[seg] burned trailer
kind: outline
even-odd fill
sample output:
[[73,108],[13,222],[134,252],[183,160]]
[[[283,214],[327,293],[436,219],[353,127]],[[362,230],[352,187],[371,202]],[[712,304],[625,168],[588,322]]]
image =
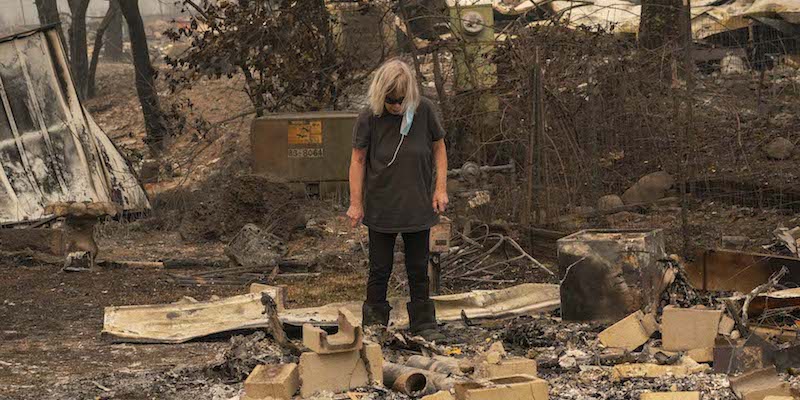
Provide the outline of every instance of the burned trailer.
[[0,38],[0,166],[0,224],[8,225],[50,217],[45,210],[48,205],[60,202],[114,203],[124,212],[140,212],[151,208],[146,194],[127,162],[83,106],[76,92],[56,25],[50,25]]

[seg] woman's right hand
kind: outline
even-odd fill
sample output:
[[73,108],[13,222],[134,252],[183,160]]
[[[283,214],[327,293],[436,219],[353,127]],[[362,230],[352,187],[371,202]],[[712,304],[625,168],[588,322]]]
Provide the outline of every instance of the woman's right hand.
[[350,219],[351,223],[351,227],[356,227],[362,220],[364,216],[363,206],[356,204],[351,204],[347,212],[347,215]]

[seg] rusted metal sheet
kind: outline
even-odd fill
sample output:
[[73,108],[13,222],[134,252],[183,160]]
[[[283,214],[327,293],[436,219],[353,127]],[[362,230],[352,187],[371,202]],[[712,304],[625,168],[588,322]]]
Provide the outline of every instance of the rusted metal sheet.
[[737,342],[721,336],[716,339],[716,344],[714,350],[714,372],[722,374],[736,374],[762,368],[770,363],[762,348],[756,345],[747,345],[744,340]]
[[151,208],[145,193],[123,157],[81,104],[74,87],[61,43],[55,27],[49,26],[0,38],[0,166],[0,223],[5,224],[37,219],[47,216],[44,209],[47,204],[67,201],[114,202],[127,211],[141,211]]
[[757,317],[767,310],[781,309],[784,310],[795,310],[800,311],[800,288],[793,288],[791,289],[781,290],[764,294],[757,296],[749,303],[748,310],[748,315],[752,317]]
[[720,249],[700,250],[693,262],[685,266],[691,283],[695,288],[713,291],[737,291],[746,294],[756,287],[764,283],[784,265],[789,269],[789,273],[782,282],[800,284],[800,259],[788,257]]
[[800,345],[788,346],[778,346],[756,334],[749,337],[745,343],[745,346],[755,346],[760,347],[763,353],[764,360],[766,361],[765,366],[774,364],[778,371],[784,372],[790,368],[800,368]]
[[558,259],[561,282],[560,288],[562,317],[566,320],[600,320],[617,321],[638,310],[653,311],[658,304],[665,285],[664,281],[665,271],[658,262],[666,258],[664,237],[661,230],[584,230],[558,240]]
[[800,321],[793,326],[752,326],[751,331],[755,334],[772,342],[781,343],[795,343],[800,336]]

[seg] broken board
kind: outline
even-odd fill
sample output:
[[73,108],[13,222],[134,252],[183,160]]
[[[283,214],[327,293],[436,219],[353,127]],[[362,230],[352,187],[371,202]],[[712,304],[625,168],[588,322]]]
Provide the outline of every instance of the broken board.
[[[271,296],[266,292],[257,292],[210,301],[153,305],[115,306],[105,308],[103,335],[117,342],[162,343],[179,343],[219,333],[245,329],[263,328],[269,325],[263,313],[262,295]],[[554,284],[525,284],[501,290],[478,290],[465,293],[433,297],[439,321],[455,321],[460,319],[462,310],[471,319],[491,318],[547,312],[559,307],[559,287]],[[325,305],[321,307],[283,310],[278,313],[282,323],[299,326],[308,323],[319,326],[336,326],[339,308],[346,308],[352,312],[360,324],[361,302],[351,302]],[[406,325],[408,321],[403,299],[391,299],[394,309],[391,321],[396,326]]]

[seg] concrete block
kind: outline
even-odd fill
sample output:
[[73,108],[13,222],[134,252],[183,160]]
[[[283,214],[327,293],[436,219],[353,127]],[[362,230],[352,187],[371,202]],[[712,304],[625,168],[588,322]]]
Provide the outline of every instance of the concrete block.
[[453,400],[455,399],[451,393],[447,391],[439,391],[439,392],[429,395],[425,396],[420,400]]
[[485,357],[486,362],[494,364],[499,362],[506,356],[506,352],[502,343],[498,341],[499,342],[494,342],[484,354],[484,359]]
[[282,364],[280,365],[258,365],[247,378],[244,384],[245,393],[243,399],[244,400],[280,399],[287,400],[292,399],[300,386],[298,369],[296,364]]
[[735,327],[735,322],[732,318],[727,315],[722,315],[719,326],[718,333],[722,335],[727,336],[731,334]]
[[474,390],[485,388],[492,385],[487,381],[460,381],[455,384],[454,387],[455,396],[457,400],[465,400],[468,392]]
[[383,384],[383,365],[384,361],[381,347],[378,344],[370,342],[364,342],[364,347],[360,350],[362,360],[366,360],[366,365],[370,382],[382,386]]
[[639,400],[700,400],[700,392],[693,391],[695,392],[668,392],[646,393],[642,393]]
[[511,376],[491,379],[487,381],[473,382],[460,382],[455,385],[456,397],[459,400],[549,400],[549,384],[545,380],[532,376],[524,375]]
[[20,251],[28,249],[48,254],[59,256],[64,255],[64,234],[61,229],[41,228],[37,228],[15,229],[8,228],[4,229],[0,229],[0,249],[7,251]]
[[668,306],[663,309],[661,328],[664,349],[670,351],[688,351],[688,350],[714,347],[722,314],[722,310],[691,309]]
[[612,376],[615,381],[634,378],[656,378],[664,376],[683,377],[688,376],[690,373],[687,367],[679,365],[661,365],[649,363],[641,363],[639,364],[620,364],[613,367]]
[[275,302],[277,311],[281,311],[285,310],[285,306],[287,297],[287,290],[285,285],[275,286],[268,285],[257,283],[252,283],[249,289],[249,293],[255,293],[266,292]]
[[792,397],[788,383],[784,382],[778,375],[774,366],[745,373],[739,376],[730,378],[730,382],[731,388],[738,398],[742,400],[763,400],[769,396],[777,396]]
[[306,352],[301,355],[299,363],[299,369],[301,384],[301,398],[307,398],[318,392],[325,391],[340,393],[354,388],[369,385],[368,373],[359,350],[341,353],[327,354],[319,354],[311,352]]
[[645,314],[639,310],[614,324],[599,334],[598,338],[605,347],[622,348],[628,351],[632,351],[647,342],[654,332],[658,330],[658,325],[653,314]]
[[363,336],[362,329],[351,312],[343,308],[339,309],[338,319],[339,331],[334,335],[328,336],[327,332],[310,324],[303,325],[303,345],[318,354],[329,354],[345,352],[357,351],[361,349],[363,344]]
[[686,352],[685,355],[693,360],[698,363],[705,363],[714,361],[714,348],[702,348],[700,349],[693,349]]
[[484,362],[478,365],[476,369],[476,376],[482,378],[496,378],[517,375],[524,375],[537,376],[537,364],[535,360],[519,357],[513,357],[494,363]]

